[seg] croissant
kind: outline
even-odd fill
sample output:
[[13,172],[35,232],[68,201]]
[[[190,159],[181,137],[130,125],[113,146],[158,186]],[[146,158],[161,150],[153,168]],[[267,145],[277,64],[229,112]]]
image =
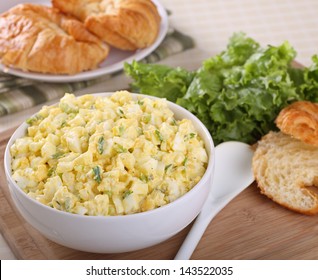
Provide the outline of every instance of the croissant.
[[125,50],[135,50],[140,48],[144,48],[152,44],[156,39],[159,32],[161,19],[156,6],[149,0],[52,0],[52,5],[65,13],[73,15],[84,23],[87,29],[109,44],[117,48]]
[[290,135],[299,140],[311,145],[318,146],[318,104],[307,101],[298,101],[288,106],[281,111],[275,121],[278,128],[283,132]]
[[109,47],[94,35],[88,31],[80,21],[63,14],[56,9],[40,5],[26,4],[21,4],[14,7],[0,16],[0,58],[2,64],[27,71],[56,74],[74,74],[82,71],[96,68],[100,62],[106,58],[109,52]]

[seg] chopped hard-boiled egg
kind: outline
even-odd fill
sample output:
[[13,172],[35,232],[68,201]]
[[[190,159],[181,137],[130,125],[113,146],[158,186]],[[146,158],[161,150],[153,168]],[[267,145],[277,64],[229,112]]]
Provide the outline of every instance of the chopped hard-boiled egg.
[[85,95],[77,98],[71,94],[66,94],[57,105],[43,107],[41,111],[27,121],[29,125],[27,135],[15,141],[10,150],[12,157],[12,177],[29,196],[51,207],[59,210],[82,215],[123,215],[145,211],[160,207],[175,200],[191,189],[202,177],[206,169],[208,158],[203,142],[195,130],[191,120],[176,120],[165,99],[152,99],[141,97],[135,101],[128,91],[118,91],[110,97],[100,97]]

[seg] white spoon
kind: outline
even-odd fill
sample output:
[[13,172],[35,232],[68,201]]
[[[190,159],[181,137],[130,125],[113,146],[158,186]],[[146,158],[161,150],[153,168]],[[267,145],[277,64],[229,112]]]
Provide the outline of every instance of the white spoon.
[[254,177],[252,171],[252,160],[253,152],[250,146],[240,142],[231,141],[222,143],[215,148],[215,169],[212,187],[207,199],[200,213],[197,217],[191,229],[175,257],[175,260],[185,260],[190,258],[194,250],[199,242],[207,227],[211,221],[221,209],[225,207],[229,202],[254,181]]

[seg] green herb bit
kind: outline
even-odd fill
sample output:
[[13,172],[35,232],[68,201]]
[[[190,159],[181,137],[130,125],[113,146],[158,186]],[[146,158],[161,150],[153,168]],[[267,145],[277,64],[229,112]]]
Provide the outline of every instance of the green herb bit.
[[126,153],[127,151],[128,150],[121,145],[116,143],[114,146],[115,151],[118,153]]
[[37,114],[31,117],[26,120],[26,123],[30,125],[34,125],[37,121],[41,120],[44,118],[40,115]]
[[148,176],[144,174],[141,174],[139,178],[142,182],[147,183],[152,180],[154,179],[154,178],[153,174],[151,174]]
[[195,136],[196,138],[196,133],[192,133],[185,135],[184,139],[185,137],[185,141],[187,141],[194,138]]
[[65,153],[59,152],[56,153],[51,156],[53,159],[57,159],[61,158],[64,154]]
[[145,174],[141,174],[139,178],[139,179],[145,183],[146,183],[150,180],[149,179]]
[[124,113],[122,109],[120,108],[118,108],[118,113],[119,111],[120,115],[124,115]]
[[119,133],[121,137],[124,133],[125,129],[126,128],[122,125],[120,125],[119,128]]
[[33,125],[33,124],[35,120],[34,118],[28,118],[26,121],[27,124],[32,125]]
[[55,167],[51,167],[48,171],[47,176],[50,177],[55,173],[56,168]]
[[144,105],[144,101],[140,100],[139,101],[138,99],[137,104],[140,106]]
[[182,163],[183,166],[185,166],[188,160],[188,157],[185,157]]
[[96,166],[92,168],[94,175],[93,179],[98,183],[101,183],[102,179],[101,178],[100,170],[99,166]]
[[147,124],[148,123],[149,123],[151,119],[151,115],[149,114],[145,115],[142,116],[142,121]]
[[171,123],[173,124],[171,125],[177,126],[177,122],[173,117]]
[[162,134],[158,131],[160,130],[155,130],[155,131],[157,137],[160,141],[161,142],[164,140]]
[[60,102],[59,107],[64,113],[69,114],[74,113],[72,114],[77,114],[79,111],[80,110],[76,107],[71,107],[69,104],[65,103],[61,103]]
[[144,133],[142,128],[140,127],[138,127],[136,128],[138,135],[143,135]]
[[124,199],[129,196],[129,195],[133,193],[134,192],[130,190],[126,190],[123,195],[122,198]]
[[103,136],[101,136],[98,141],[97,148],[98,153],[101,154],[102,154],[104,150],[104,146],[105,140]]
[[61,128],[65,127],[67,123],[68,122],[64,121],[61,123]]
[[165,172],[167,172],[167,171],[172,165],[173,164],[169,164],[165,166]]

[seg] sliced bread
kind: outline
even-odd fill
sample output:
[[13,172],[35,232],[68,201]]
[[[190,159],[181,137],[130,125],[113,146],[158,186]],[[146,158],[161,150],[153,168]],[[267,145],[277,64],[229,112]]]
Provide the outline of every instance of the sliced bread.
[[318,186],[318,147],[313,146],[305,143],[281,132],[270,132],[259,141],[253,157],[253,170],[256,181],[262,193],[277,203],[287,208],[303,214],[312,215],[318,213],[318,193],[316,190]]

